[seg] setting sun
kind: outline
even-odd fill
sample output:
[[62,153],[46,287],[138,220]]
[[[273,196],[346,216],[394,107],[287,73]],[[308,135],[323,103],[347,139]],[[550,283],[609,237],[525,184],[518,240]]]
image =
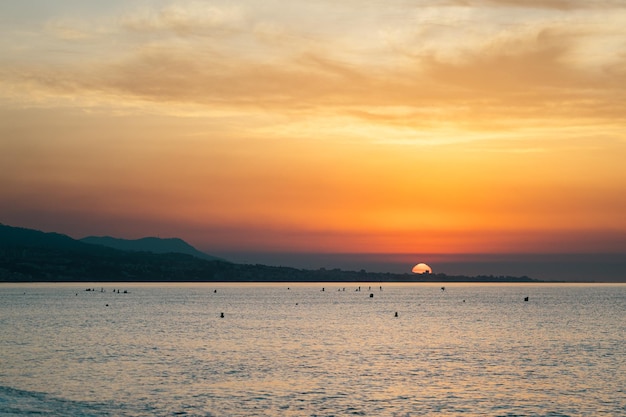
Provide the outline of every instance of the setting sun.
[[416,274],[431,274],[432,270],[430,266],[424,263],[419,263],[412,268],[412,272]]

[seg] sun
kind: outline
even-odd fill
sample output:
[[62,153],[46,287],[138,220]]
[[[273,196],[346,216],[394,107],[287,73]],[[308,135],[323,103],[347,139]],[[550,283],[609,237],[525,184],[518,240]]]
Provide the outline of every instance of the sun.
[[431,274],[432,272],[432,268],[428,265],[424,263],[419,263],[412,268],[412,272],[416,274]]

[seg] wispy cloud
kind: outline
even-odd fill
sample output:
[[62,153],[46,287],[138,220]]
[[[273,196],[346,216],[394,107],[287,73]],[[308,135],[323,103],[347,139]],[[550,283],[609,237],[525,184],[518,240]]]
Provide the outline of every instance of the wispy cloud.
[[[598,123],[613,123],[626,117],[626,32],[618,25],[626,10],[609,1],[598,3],[615,8],[612,18],[598,13],[587,20],[575,10],[582,3],[577,1],[541,2],[542,7],[573,9],[563,15],[524,15],[509,19],[490,6],[528,6],[539,2],[491,1],[460,2],[448,9],[405,7],[408,19],[373,21],[378,43],[367,45],[358,38],[361,29],[340,28],[345,22],[327,19],[317,27],[298,28],[297,21],[307,16],[271,18],[257,12],[250,4],[233,7],[181,1],[159,9],[144,8],[131,10],[116,17],[100,18],[92,24],[54,18],[45,23],[42,35],[54,31],[61,43],[43,39],[28,53],[5,56],[0,74],[0,89],[7,100],[73,105],[148,106],[166,109],[182,105],[203,109],[235,110],[243,114],[258,111],[308,115],[330,111],[359,123],[391,127],[418,128],[457,125],[463,128],[504,129],[540,119],[565,120],[595,119]],[[73,49],[79,56],[61,58],[54,48]],[[623,50],[602,49],[608,39]],[[340,39],[334,42],[328,33],[341,33]],[[402,115],[392,110],[402,108]]]
[[241,7],[233,6],[220,7],[200,2],[187,2],[185,3],[175,3],[165,7],[157,9],[147,7],[129,12],[119,18],[120,26],[127,30],[142,33],[163,33],[170,32],[180,36],[209,35],[221,32],[242,31],[246,25],[245,11]]
[[481,5],[492,6],[525,8],[546,9],[568,10],[581,9],[595,9],[616,8],[623,7],[623,3],[619,0],[599,0],[595,1],[577,0],[458,0],[454,3],[469,6],[476,6]]

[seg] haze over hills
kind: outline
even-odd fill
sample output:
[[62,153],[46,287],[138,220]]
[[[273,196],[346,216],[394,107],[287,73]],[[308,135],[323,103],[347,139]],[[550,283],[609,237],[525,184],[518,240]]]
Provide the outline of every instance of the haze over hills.
[[[125,250],[73,239],[68,236],[56,233],[46,233],[36,230],[0,225],[0,282],[217,282],[530,282],[537,281],[527,277],[497,276],[482,276],[470,277],[462,275],[449,276],[444,274],[423,275],[357,271],[346,271],[339,269],[326,269],[310,270],[287,267],[241,264],[224,261],[207,255],[201,256],[178,252],[156,253],[145,248],[162,251],[174,249],[195,253],[201,253],[180,239],[166,239],[161,241],[157,238],[141,239],[137,241],[109,238],[104,239],[107,243],[134,248]],[[101,242],[101,238],[87,239]]]
[[95,236],[88,236],[79,240],[85,243],[99,245],[126,251],[145,252],[149,252],[157,254],[172,253],[178,253],[191,255],[201,259],[210,260],[221,260],[220,258],[212,256],[198,250],[180,238],[169,238],[147,237],[133,240],[116,238],[108,236],[99,237]]

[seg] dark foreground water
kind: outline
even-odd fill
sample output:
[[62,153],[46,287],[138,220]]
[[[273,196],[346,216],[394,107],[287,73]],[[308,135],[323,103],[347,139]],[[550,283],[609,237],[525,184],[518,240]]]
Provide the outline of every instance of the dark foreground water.
[[445,284],[445,291],[433,284],[372,284],[360,284],[321,284],[177,284],[64,284],[0,285],[0,416],[8,416],[410,416],[626,416],[626,285],[514,284]]

